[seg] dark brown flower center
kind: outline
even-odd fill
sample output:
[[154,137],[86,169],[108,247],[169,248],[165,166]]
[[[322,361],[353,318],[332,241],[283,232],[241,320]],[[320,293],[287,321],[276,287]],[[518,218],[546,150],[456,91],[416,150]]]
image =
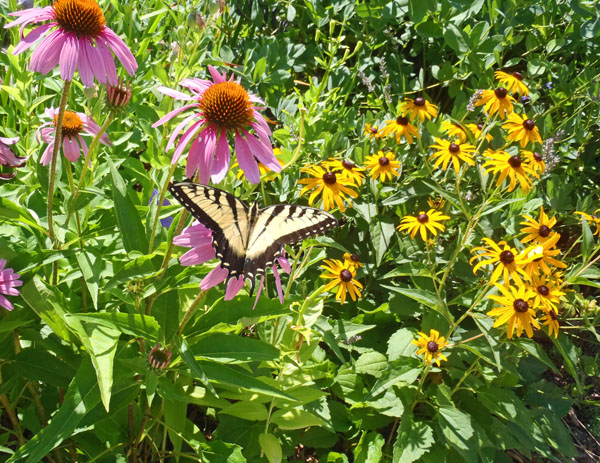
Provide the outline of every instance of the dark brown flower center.
[[478,130],[482,131],[481,130],[483,129],[483,125],[482,123],[478,123],[477,126]]
[[74,32],[80,37],[87,36],[95,37],[101,34],[106,24],[105,18],[102,11],[98,5],[94,0],[56,0],[52,6],[55,15],[55,19],[61,28],[69,32]]
[[523,75],[519,72],[514,72],[513,71],[512,76],[520,81],[524,80],[523,79]]
[[541,155],[539,153],[535,152],[533,153],[533,157],[537,162],[541,162],[543,159]]
[[351,254],[350,257],[351,260],[357,263],[360,263],[360,261],[359,257],[355,254]]
[[507,250],[500,252],[499,258],[503,265],[509,265],[513,263],[515,259],[514,255],[511,251]]
[[341,163],[344,168],[348,170],[352,170],[355,166],[353,162],[345,159],[345,160],[341,161],[343,162]]
[[535,125],[533,121],[529,119],[527,119],[522,124],[525,129],[530,131],[534,129],[535,127]]
[[460,150],[460,146],[454,143],[451,143],[448,148],[448,150],[452,153],[458,153]]
[[424,224],[428,222],[429,220],[429,218],[427,214],[423,213],[417,216],[417,219],[419,223]]
[[541,225],[539,228],[538,233],[541,237],[545,238],[546,237],[550,234],[550,230],[551,231],[549,227],[545,225]]
[[407,117],[401,116],[400,116],[396,119],[396,123],[399,125],[405,126],[408,125],[409,122]]
[[335,184],[337,180],[336,177],[335,173],[331,172],[326,172],[323,176],[323,180],[326,184],[331,185]]
[[380,157],[378,161],[380,166],[384,167],[389,165],[390,164],[390,160],[387,157],[383,156],[381,157]]
[[558,320],[558,316],[556,312],[552,309],[548,312],[548,314],[551,318],[551,319],[555,321]]
[[521,159],[517,156],[512,156],[508,159],[508,163],[513,169],[517,169],[520,168],[522,163]]
[[513,307],[516,312],[523,313],[527,312],[529,308],[529,304],[524,300],[519,298],[519,299],[514,300],[513,305]]
[[377,134],[378,132],[378,128],[374,126],[370,128],[371,133],[373,134]]
[[541,285],[537,287],[537,292],[543,296],[549,296],[547,295],[551,292],[550,291],[548,287],[544,285]]
[[[79,116],[74,112],[66,110],[64,113],[63,119],[62,136],[68,136],[72,137],[80,133],[83,129],[83,122]],[[54,124],[56,125],[58,118],[58,113],[54,117]]]
[[340,278],[343,282],[347,282],[346,283],[351,281],[353,277],[352,273],[348,270],[347,269],[343,269],[340,273]]
[[506,88],[502,87],[498,87],[494,92],[496,97],[499,99],[503,99],[507,96],[507,92]]
[[416,99],[415,97],[414,104],[416,106],[424,106],[426,102],[425,103],[425,99],[421,97],[417,97]]
[[429,352],[434,353],[438,351],[439,349],[439,348],[438,344],[434,341],[429,341],[427,345],[427,349]]
[[208,122],[217,126],[223,129],[241,129],[250,126],[253,120],[253,114],[252,103],[246,90],[239,84],[235,82],[222,82],[211,86],[205,91],[199,104],[203,115]]

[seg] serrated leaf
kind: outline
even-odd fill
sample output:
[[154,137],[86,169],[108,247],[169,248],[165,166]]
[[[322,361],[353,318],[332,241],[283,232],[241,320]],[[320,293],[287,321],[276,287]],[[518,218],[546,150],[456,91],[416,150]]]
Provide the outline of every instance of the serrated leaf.
[[402,417],[396,440],[393,449],[393,456],[392,463],[413,463],[423,456],[434,443],[433,432],[432,428],[423,422],[415,421],[412,415],[407,414]]
[[384,371],[386,371],[388,367],[387,357],[379,352],[368,352],[361,355],[357,360],[355,364],[355,371],[358,373],[362,373],[371,375],[378,377],[382,375]]
[[354,451],[354,463],[376,463],[380,462],[383,454],[382,449],[386,439],[381,435],[375,432],[369,432],[363,431],[361,438]]
[[477,449],[473,442],[474,430],[472,425],[470,416],[454,407],[443,406],[438,408],[437,421],[448,443],[460,453],[467,462],[478,463]]
[[389,338],[388,343],[387,355],[389,361],[394,361],[401,357],[412,357],[415,352],[415,346],[412,342],[415,336],[412,330],[401,328]]

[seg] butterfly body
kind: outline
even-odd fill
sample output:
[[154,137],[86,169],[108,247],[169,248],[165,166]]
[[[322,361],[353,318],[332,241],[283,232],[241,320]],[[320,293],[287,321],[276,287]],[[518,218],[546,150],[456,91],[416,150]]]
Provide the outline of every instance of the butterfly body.
[[339,223],[331,214],[321,210],[308,207],[282,204],[260,208],[256,202],[250,206],[232,194],[216,188],[189,182],[169,184],[169,190],[180,203],[200,222],[212,231],[214,248],[217,257],[221,262],[221,267],[228,271],[226,284],[230,279],[242,276],[251,283],[251,295],[254,289],[255,278],[264,275],[266,268],[272,265],[281,254],[285,245],[295,243],[311,236],[323,233]]

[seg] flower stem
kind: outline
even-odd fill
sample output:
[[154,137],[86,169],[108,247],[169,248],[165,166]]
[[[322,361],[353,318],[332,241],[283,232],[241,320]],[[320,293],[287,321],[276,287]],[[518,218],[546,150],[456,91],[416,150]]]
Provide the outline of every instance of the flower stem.
[[[49,236],[55,250],[58,244],[54,231],[53,214],[53,198],[55,182],[57,159],[61,145],[62,139],[62,132],[64,115],[71,86],[71,80],[65,80],[63,89],[59,106],[59,111],[57,116],[55,136],[52,157],[50,174],[48,187],[47,206],[48,228]],[[58,261],[53,262],[52,280],[52,284],[56,285],[58,277]]]

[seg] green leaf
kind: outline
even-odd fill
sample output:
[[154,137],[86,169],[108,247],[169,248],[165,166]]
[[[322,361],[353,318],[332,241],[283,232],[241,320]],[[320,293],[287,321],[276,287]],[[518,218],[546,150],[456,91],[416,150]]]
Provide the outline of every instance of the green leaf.
[[278,349],[269,344],[256,339],[221,333],[214,333],[202,339],[190,347],[195,357],[210,359],[225,363],[249,362],[254,361],[269,361],[279,358],[279,353]]
[[282,410],[278,410],[272,414],[271,422],[276,425],[282,430],[290,430],[301,429],[313,426],[318,426],[327,427],[327,423],[313,414],[307,411],[296,408],[294,409]]
[[126,184],[111,160],[110,157],[106,157],[110,170],[112,182],[112,188],[114,204],[114,209],[118,225],[126,251],[136,250],[145,253],[148,251],[148,241],[138,212],[133,202],[128,194]]
[[478,463],[477,449],[474,440],[474,430],[471,421],[471,417],[467,414],[453,407],[446,406],[438,407],[437,421],[448,443],[458,451],[468,463]]
[[375,252],[376,262],[378,266],[382,264],[383,258],[389,247],[392,239],[395,233],[395,226],[393,223],[385,221],[381,219],[379,220],[374,220],[371,224],[370,230],[371,238]]
[[265,455],[270,463],[281,463],[282,459],[282,449],[278,439],[274,435],[270,434],[260,434],[258,438],[260,446]]
[[200,380],[213,395],[218,398],[218,394],[214,388],[210,383],[208,378],[202,368],[198,364],[190,348],[189,348],[185,339],[181,339],[179,343],[179,348],[181,357],[185,361],[193,375]]
[[33,217],[27,209],[16,204],[5,198],[0,197],[0,216],[3,220],[12,221],[26,225],[46,235],[48,231],[38,224],[39,220]]
[[392,463],[413,463],[423,456],[434,443],[433,432],[432,428],[423,422],[414,421],[412,414],[407,414],[402,417],[396,440],[393,449],[393,456]]
[[586,219],[582,215],[582,254],[583,260],[587,260],[594,248],[594,239],[593,234]]
[[187,408],[187,403],[180,401],[173,401],[168,399],[164,399],[164,405],[163,409],[165,422],[170,441],[173,447],[173,451],[178,455],[181,451],[183,440],[182,436],[186,434],[185,430],[187,418],[186,416]]
[[450,23],[446,23],[446,28],[443,35],[445,43],[457,52],[462,54],[469,50],[469,46],[467,38],[463,31],[459,30],[454,24]]
[[363,431],[361,438],[354,451],[354,463],[376,463],[380,462],[383,454],[382,450],[385,440],[383,436],[375,432],[371,432]]
[[550,338],[561,355],[564,360],[564,366],[567,371],[575,381],[580,394],[584,395],[584,390],[580,381],[579,375],[577,371],[577,367],[579,360],[579,356],[576,348],[568,337],[564,335],[560,335],[556,339],[552,337]]
[[556,367],[546,353],[543,346],[532,340],[524,339],[519,339],[514,341],[515,344],[531,355],[539,360],[551,369],[557,374],[560,374],[559,370]]
[[13,362],[16,368],[18,368],[19,374],[31,381],[37,381],[57,387],[64,388],[68,387],[69,382],[73,379],[75,372],[74,366],[58,358],[47,351],[43,350],[23,349],[15,358]]
[[103,326],[110,328],[115,328],[125,334],[146,339],[146,340],[157,341],[160,327],[157,321],[151,316],[136,314],[112,312],[100,312],[98,313],[72,314],[68,314],[67,317],[76,317],[82,322],[88,322]]
[[235,403],[234,403],[220,411],[221,414],[227,414],[251,421],[265,421],[268,417],[268,412],[265,405],[254,401],[240,401]]
[[411,357],[414,355],[416,347],[412,342],[415,336],[413,331],[405,328],[401,328],[391,336],[388,341],[388,345],[387,354],[389,361],[394,361],[401,357]]
[[388,367],[387,357],[379,352],[368,352],[361,355],[357,360],[355,364],[355,369],[357,373],[362,373],[371,375],[379,378],[387,369]]
[[93,363],[98,381],[102,402],[108,413],[113,380],[113,363],[117,345],[121,332],[117,328],[99,324],[92,321],[88,321],[84,322],[81,317],[75,314],[70,314],[64,318],[69,327],[77,334],[85,348],[87,349]]
[[439,310],[439,301],[436,294],[430,291],[424,290],[423,289],[407,288],[393,286],[381,285],[384,287],[394,292],[401,294],[410,298],[424,305],[437,311]]
[[99,285],[98,287],[99,276],[103,266],[100,259],[89,251],[83,250],[76,254],[76,259],[93,302],[93,306],[97,311],[98,305],[98,295]]
[[64,440],[70,436],[87,413],[100,403],[100,395],[92,364],[84,360],[80,366],[67,391],[59,409],[52,417],[50,423],[18,449],[7,461],[11,463],[37,463]]

